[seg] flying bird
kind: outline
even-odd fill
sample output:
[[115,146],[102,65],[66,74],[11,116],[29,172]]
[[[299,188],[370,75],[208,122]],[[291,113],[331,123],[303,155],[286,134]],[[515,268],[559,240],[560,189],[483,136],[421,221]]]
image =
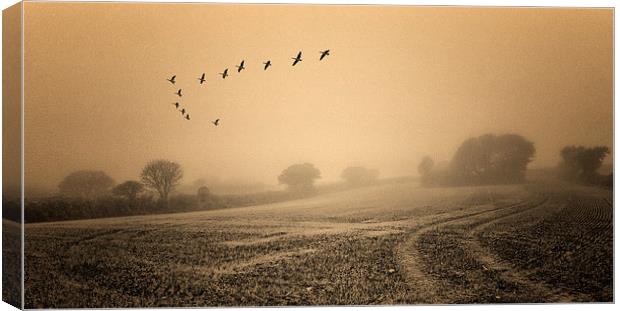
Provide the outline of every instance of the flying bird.
[[303,60],[301,58],[302,52],[300,51],[295,58],[290,58],[293,59],[294,59],[294,61],[292,65],[293,66],[294,66],[299,62]]
[[222,78],[225,79],[228,75],[228,69],[225,69],[223,73],[220,73],[221,76],[222,74]]
[[185,115],[186,110],[184,108],[182,109],[181,110],[182,115]]
[[190,120],[190,117],[188,113],[185,118],[188,120]]
[[201,77],[197,79],[201,82],[199,83],[202,84],[206,81],[205,77],[205,73],[202,73]]
[[169,79],[165,79],[168,81],[172,83],[173,84],[175,84],[176,80],[175,82],[176,75],[174,75]]
[[211,122],[216,126],[220,125],[219,124],[220,119],[217,119],[214,121]]
[[263,63],[265,66],[264,65],[264,70],[266,70],[270,65],[271,67],[271,62],[269,59],[268,61]]
[[242,60],[239,66],[235,66],[239,69],[236,71],[241,72],[241,70],[245,69],[244,64],[244,60]]
[[180,97],[182,97],[182,91],[180,88],[175,94],[179,96]]
[[176,102],[172,104],[176,107],[175,108],[179,109],[177,108],[179,108],[179,104],[180,103]]
[[321,60],[326,56],[327,56],[331,55],[329,54],[330,50],[328,49],[329,50],[321,51],[319,52],[321,53],[320,60]]

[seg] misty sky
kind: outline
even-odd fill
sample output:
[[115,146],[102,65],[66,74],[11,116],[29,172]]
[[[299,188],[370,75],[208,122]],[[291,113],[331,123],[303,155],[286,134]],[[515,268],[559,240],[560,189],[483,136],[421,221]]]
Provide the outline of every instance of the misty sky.
[[[330,6],[62,3],[25,3],[25,133],[26,185],[54,188],[65,175],[77,169],[101,169],[118,181],[137,179],[142,166],[149,160],[162,158],[179,162],[185,170],[185,183],[207,175],[234,182],[258,182],[277,185],[277,175],[291,163],[312,162],[322,171],[323,181],[335,181],[344,167],[357,164],[381,170],[382,177],[417,174],[416,167],[422,157],[429,154],[437,162],[449,159],[463,139],[485,133],[519,133],[535,143],[537,152],[532,167],[557,165],[559,149],[568,144],[612,146],[612,9],[541,9],[369,6]],[[188,109],[193,120],[185,121],[172,105],[177,87],[183,88],[182,105]],[[247,70],[222,80],[218,73],[239,63],[245,58]],[[291,68],[291,58],[301,49],[304,61]],[[319,63],[319,50],[331,49],[331,56]],[[261,63],[269,58],[274,66],[264,72]],[[196,78],[205,71],[207,83],[201,87]],[[165,80],[176,73],[176,87]],[[221,125],[215,128],[210,121],[220,117]]]

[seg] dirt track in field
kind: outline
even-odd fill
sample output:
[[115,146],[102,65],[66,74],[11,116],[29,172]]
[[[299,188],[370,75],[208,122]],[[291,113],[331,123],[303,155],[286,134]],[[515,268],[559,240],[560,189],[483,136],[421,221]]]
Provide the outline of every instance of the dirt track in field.
[[[225,306],[238,305],[332,305],[445,303],[609,301],[612,297],[611,281],[605,275],[612,270],[613,212],[611,191],[545,183],[528,185],[424,189],[410,183],[363,188],[306,199],[261,206],[191,213],[35,224],[26,226],[27,251],[26,274],[27,307]],[[596,259],[595,265],[584,265]],[[598,257],[586,255],[594,251]]]

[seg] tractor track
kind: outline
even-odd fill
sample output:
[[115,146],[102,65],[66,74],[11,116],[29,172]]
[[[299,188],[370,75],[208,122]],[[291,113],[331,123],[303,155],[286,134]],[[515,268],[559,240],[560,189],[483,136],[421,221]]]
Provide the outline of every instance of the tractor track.
[[[445,285],[439,280],[425,272],[421,261],[422,255],[419,245],[419,240],[421,236],[430,232],[451,226],[467,226],[471,229],[479,230],[500,220],[515,216],[543,206],[549,198],[545,196],[540,199],[532,201],[528,200],[471,213],[434,222],[413,230],[409,239],[402,243],[397,250],[397,255],[403,266],[405,277],[413,291],[413,297],[411,297],[413,303],[450,303],[452,298],[446,295]],[[487,268],[499,271],[506,280],[520,284],[532,286],[531,281],[525,277],[515,272],[514,268],[501,264],[492,257],[477,241],[470,245],[474,251],[474,253]],[[498,217],[489,216],[507,211],[511,211]],[[551,294],[547,295],[552,298],[562,298]],[[544,290],[543,285],[535,285]],[[469,235],[473,237],[473,233]]]
[[485,229],[499,222],[523,215],[524,214],[530,212],[534,209],[542,207],[547,200],[545,199],[543,203],[521,210],[517,211],[474,225],[470,230],[468,235],[464,240],[466,247],[487,269],[495,271],[500,279],[505,281],[527,289],[540,294],[543,301],[548,302],[572,302],[573,298],[564,294],[559,290],[551,287],[547,284],[543,282],[533,280],[529,275],[518,270],[511,264],[500,259],[487,249],[482,246],[477,237]]

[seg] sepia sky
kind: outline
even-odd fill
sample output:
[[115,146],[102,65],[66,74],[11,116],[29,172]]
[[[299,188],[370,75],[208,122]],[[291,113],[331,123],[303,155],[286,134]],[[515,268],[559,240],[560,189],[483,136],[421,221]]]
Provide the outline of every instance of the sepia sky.
[[[532,167],[557,165],[559,149],[568,144],[612,146],[612,9],[564,9],[368,6],[211,5],[199,4],[25,3],[25,133],[26,185],[54,188],[65,175],[77,169],[102,169],[118,182],[137,178],[142,167],[149,160],[162,158],[179,162],[185,170],[184,183],[209,175],[232,182],[277,184],[277,175],[291,163],[312,162],[322,171],[323,182],[337,180],[344,167],[356,164],[378,169],[383,177],[415,174],[420,158],[428,154],[437,162],[449,159],[464,139],[486,133],[519,133],[535,143],[537,154]],[[177,88],[183,88],[182,104],[193,118],[187,122],[172,105]],[[291,68],[291,58],[301,49],[304,61]],[[248,68],[238,75],[234,66],[244,59]],[[332,54],[319,63],[319,50],[330,49]],[[207,82],[201,87],[196,79],[205,71]],[[231,75],[223,81],[218,74],[228,67]],[[262,62],[269,58],[274,65],[265,72]],[[165,79],[177,74],[175,87]],[[218,117],[222,123],[216,128],[210,122]]]

